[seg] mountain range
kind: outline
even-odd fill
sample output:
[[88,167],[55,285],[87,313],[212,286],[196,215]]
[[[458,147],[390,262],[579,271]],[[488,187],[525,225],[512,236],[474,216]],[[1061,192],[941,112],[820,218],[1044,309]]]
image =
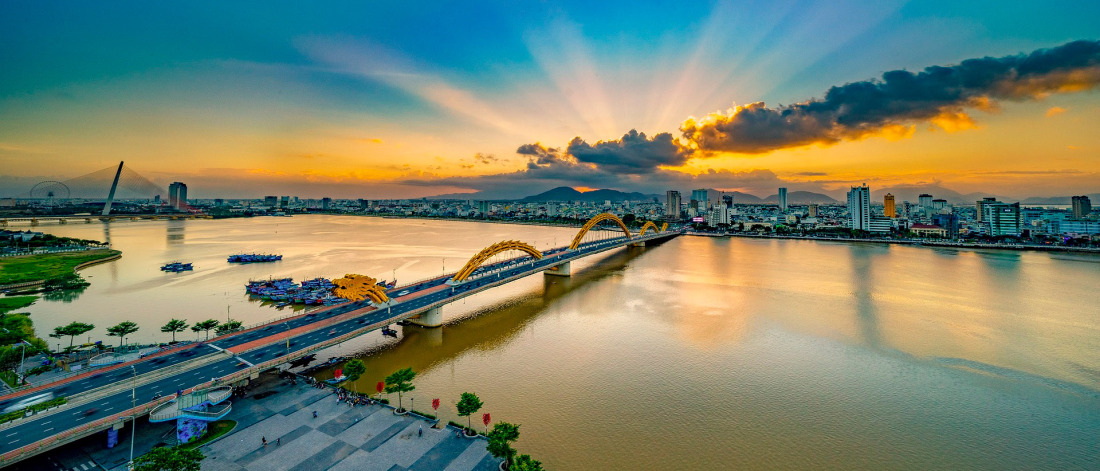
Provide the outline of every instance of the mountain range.
[[[562,186],[537,194],[519,198],[489,192],[461,193],[434,196],[429,199],[492,200],[503,200],[527,202],[555,202],[577,201],[590,202],[653,201],[655,197],[658,202],[664,203],[665,194],[646,194],[638,192],[626,192],[610,189],[601,189],[584,192],[566,186]],[[969,204],[986,197],[994,197],[1003,202],[1019,202],[1026,205],[1067,205],[1071,203],[1071,196],[1018,198],[982,192],[962,193],[936,185],[898,185],[891,187],[876,189],[872,188],[872,202],[881,202],[886,193],[892,193],[899,204],[903,201],[918,202],[920,194],[931,194],[934,198],[947,200],[951,204],[960,205]],[[844,204],[844,193],[839,193],[840,200],[825,194],[807,191],[790,191],[788,195],[788,204]],[[763,198],[747,193],[735,191],[723,193],[733,195],[735,204],[778,204],[778,194],[773,194]],[[1100,201],[1100,192],[1086,195],[1094,201]],[[690,192],[681,193],[683,202],[687,203],[690,198]]]

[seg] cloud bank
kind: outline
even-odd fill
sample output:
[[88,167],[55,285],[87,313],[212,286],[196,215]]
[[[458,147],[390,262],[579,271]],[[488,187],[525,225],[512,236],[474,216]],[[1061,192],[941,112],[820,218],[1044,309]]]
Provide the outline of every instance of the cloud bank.
[[963,111],[968,108],[994,110],[999,100],[1020,101],[1041,98],[1049,94],[1088,90],[1100,85],[1100,41],[1076,41],[1049,49],[1042,49],[1026,54],[996,58],[989,57],[966,60],[957,65],[928,67],[918,73],[898,69],[884,73],[881,79],[856,82],[830,88],[823,98],[770,109],[762,102],[735,107],[724,113],[713,113],[698,119],[689,117],[681,126],[682,137],[694,148],[704,151],[754,154],[811,144],[830,144],[878,133],[916,122],[932,122],[949,131],[972,127],[974,123]]

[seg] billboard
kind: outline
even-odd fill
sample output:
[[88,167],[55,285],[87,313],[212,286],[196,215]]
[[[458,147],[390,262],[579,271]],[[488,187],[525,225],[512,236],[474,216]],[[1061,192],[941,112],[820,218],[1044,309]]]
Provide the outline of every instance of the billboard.
[[702,217],[693,217],[691,222],[695,222],[699,223],[704,222],[704,218]]

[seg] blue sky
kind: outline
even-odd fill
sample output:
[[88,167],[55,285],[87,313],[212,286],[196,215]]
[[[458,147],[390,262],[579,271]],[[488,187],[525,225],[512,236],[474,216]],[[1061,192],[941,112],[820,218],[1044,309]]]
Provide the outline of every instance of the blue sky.
[[[973,57],[1000,57],[1100,36],[1100,2],[769,1],[749,2],[363,2],[309,6],[286,2],[92,3],[6,2],[0,9],[0,135],[1,195],[37,179],[73,177],[127,158],[133,168],[158,180],[193,179],[197,193],[225,191],[233,173],[248,174],[250,188],[273,186],[306,193],[334,189],[402,196],[479,189],[477,177],[522,171],[527,161],[514,153],[520,145],[537,142],[560,149],[576,136],[588,142],[617,139],[634,128],[647,134],[674,133],[686,118],[758,101],[774,106],[820,98],[829,87],[878,77],[887,70],[954,64]],[[843,184],[788,178],[857,157],[833,158],[834,150],[823,150],[800,170],[785,149],[766,156],[692,156],[682,173],[770,171],[776,180],[820,190]],[[1096,117],[1096,93],[1074,93],[1071,107],[1054,96],[1039,110],[1059,106],[1086,123]],[[928,143],[916,138],[894,145],[902,156],[950,145],[939,136]],[[983,121],[992,141],[1004,132],[990,123],[1027,120],[1015,106]],[[898,172],[882,185],[928,181],[929,167]],[[836,145],[854,156],[880,151],[878,143]],[[727,187],[750,189],[753,181],[733,178]],[[1096,139],[1056,147],[1095,148]],[[1087,185],[1097,170],[1095,163],[1080,178]],[[945,168],[946,181],[966,168]],[[1038,163],[1019,158],[1019,169]],[[449,182],[435,187],[423,183],[437,179]],[[602,181],[579,179],[573,186]]]

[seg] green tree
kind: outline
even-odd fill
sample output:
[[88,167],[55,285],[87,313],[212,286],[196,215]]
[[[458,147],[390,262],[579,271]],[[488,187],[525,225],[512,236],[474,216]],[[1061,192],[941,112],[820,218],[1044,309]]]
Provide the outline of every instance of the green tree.
[[176,341],[175,336],[176,333],[185,331],[189,325],[186,321],[173,318],[160,328],[161,332],[170,333],[172,334],[172,340],[173,344]]
[[523,454],[525,455],[519,455],[515,460],[514,464],[509,467],[509,471],[544,471],[541,462],[533,459],[529,455]]
[[488,434],[488,438],[487,449],[491,455],[499,459],[504,459],[507,467],[511,470],[516,451],[510,444],[519,438],[519,425],[503,422],[497,422]]
[[398,393],[399,397],[399,405],[398,410],[403,412],[402,399],[402,393],[411,391],[416,388],[411,383],[417,374],[410,368],[404,368],[390,375],[385,378],[385,389],[386,393]]
[[82,335],[94,329],[96,325],[79,322],[73,322],[65,326],[56,327],[53,334],[50,335],[51,337],[60,338],[64,336],[70,336],[70,344],[69,348],[71,349],[76,336]]
[[238,329],[242,326],[242,322],[235,320],[230,320],[225,323],[218,325],[215,329],[216,335],[222,335],[234,331]]
[[205,457],[199,450],[180,447],[159,447],[134,460],[135,471],[201,471],[200,463]]
[[366,365],[361,359],[353,359],[344,365],[343,370],[347,377],[349,382],[351,382],[357,393],[357,389],[355,383],[366,371]]
[[206,334],[206,339],[209,339],[209,331],[215,329],[219,325],[219,321],[214,319],[210,319],[197,323],[192,327],[192,331],[198,332],[203,330]]
[[137,324],[131,321],[123,321],[116,325],[107,328],[108,336],[116,336],[120,338],[120,348],[122,347],[125,336],[129,335],[139,330]]
[[456,404],[456,409],[459,416],[467,416],[468,420],[469,428],[472,429],[472,420],[470,416],[478,411],[484,404],[476,394],[468,392],[461,393],[460,399]]

